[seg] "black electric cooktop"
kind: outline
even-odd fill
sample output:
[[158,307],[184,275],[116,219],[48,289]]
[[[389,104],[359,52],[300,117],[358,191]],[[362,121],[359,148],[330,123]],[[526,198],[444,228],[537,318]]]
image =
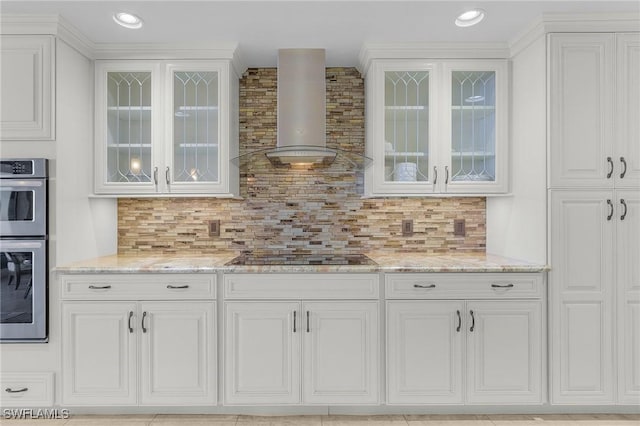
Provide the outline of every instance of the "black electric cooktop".
[[377,265],[374,261],[362,254],[348,255],[335,255],[299,254],[243,254],[231,260],[225,265],[320,265]]

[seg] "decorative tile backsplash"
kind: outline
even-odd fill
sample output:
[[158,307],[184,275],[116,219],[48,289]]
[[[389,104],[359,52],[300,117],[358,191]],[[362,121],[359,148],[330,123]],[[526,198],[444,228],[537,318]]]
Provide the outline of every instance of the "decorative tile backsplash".
[[[362,175],[349,170],[345,162],[337,161],[328,168],[307,170],[275,169],[263,156],[255,155],[242,164],[240,171],[242,199],[192,198],[121,198],[118,202],[118,250],[120,254],[189,252],[210,253],[220,250],[259,251],[290,253],[356,253],[383,250],[442,253],[452,251],[485,252],[485,197],[362,199]],[[364,81],[355,68],[327,68],[327,146],[359,153],[364,153]],[[240,154],[276,146],[276,128],[277,72],[275,68],[248,69],[240,83]],[[466,237],[453,235],[453,220],[466,219]],[[209,237],[207,221],[218,219],[221,224],[220,237]],[[403,219],[414,219],[414,234],[409,237],[402,236],[401,225]]]

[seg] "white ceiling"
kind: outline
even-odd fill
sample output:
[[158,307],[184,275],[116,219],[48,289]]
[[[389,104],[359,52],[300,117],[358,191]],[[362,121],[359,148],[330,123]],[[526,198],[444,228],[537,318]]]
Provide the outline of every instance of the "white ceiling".
[[[357,55],[364,42],[507,42],[523,32],[544,13],[574,13],[629,12],[640,14],[640,0],[607,1],[549,0],[544,1],[508,0],[497,1],[465,0],[436,1],[432,0],[381,0],[377,1],[303,0],[274,1],[266,0],[244,1],[199,0],[195,1],[176,0],[110,1],[86,0],[64,1],[21,0],[17,1],[0,0],[0,13],[59,14],[95,43],[152,42],[197,42],[219,41],[239,43],[243,59],[249,67],[265,67],[276,66],[277,48],[306,47],[327,49],[327,66],[353,66],[357,64]],[[480,7],[486,10],[487,18],[477,26],[459,29],[453,22],[457,14],[472,7]],[[116,11],[133,12],[144,19],[144,27],[138,31],[118,27],[111,18]]]

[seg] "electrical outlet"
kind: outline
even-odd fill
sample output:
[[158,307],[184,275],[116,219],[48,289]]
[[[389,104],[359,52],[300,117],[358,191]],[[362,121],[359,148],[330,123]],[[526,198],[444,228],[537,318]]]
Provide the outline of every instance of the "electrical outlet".
[[406,220],[402,220],[402,235],[405,236],[409,236],[413,235],[413,220],[411,219],[404,219]]
[[220,220],[210,220],[208,223],[209,232],[209,236],[212,237],[216,237],[220,236]]
[[466,236],[466,234],[465,219],[455,219],[454,222],[454,236],[462,236],[462,237]]

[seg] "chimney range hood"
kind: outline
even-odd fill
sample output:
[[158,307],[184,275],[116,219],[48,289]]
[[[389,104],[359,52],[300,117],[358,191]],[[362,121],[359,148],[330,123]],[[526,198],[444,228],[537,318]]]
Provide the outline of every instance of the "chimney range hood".
[[264,154],[274,167],[289,167],[293,165],[304,165],[318,167],[330,166],[338,158],[343,159],[347,169],[363,170],[373,160],[359,153],[338,148],[326,148],[326,84],[325,49],[279,49],[278,54],[277,87],[277,147],[248,152],[235,158],[241,164],[246,164],[254,155]]
[[320,163],[329,164],[336,158],[337,151],[326,148],[326,94],[325,71],[325,49],[279,49],[278,54],[277,88],[277,147],[265,153],[266,157],[275,165]]

